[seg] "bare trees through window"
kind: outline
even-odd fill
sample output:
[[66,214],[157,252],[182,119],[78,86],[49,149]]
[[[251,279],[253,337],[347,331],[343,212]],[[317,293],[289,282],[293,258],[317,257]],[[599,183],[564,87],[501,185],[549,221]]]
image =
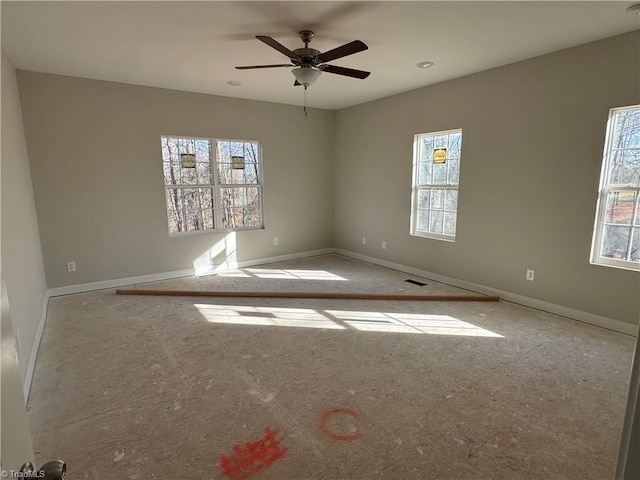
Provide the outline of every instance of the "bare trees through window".
[[640,268],[640,106],[611,109],[606,136],[595,231],[592,253],[592,262],[635,269]]
[[261,155],[259,143],[251,141],[161,136],[161,143],[164,178],[169,229],[170,234],[211,230],[230,230],[262,228],[262,200]]

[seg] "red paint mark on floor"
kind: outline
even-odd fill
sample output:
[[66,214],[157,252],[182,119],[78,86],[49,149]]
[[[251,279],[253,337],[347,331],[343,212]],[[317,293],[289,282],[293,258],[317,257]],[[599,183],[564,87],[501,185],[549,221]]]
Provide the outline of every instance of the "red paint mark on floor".
[[233,446],[233,454],[230,456],[220,455],[219,460],[219,464],[224,474],[233,480],[244,480],[255,474],[260,472],[267,468],[277,460],[281,459],[286,455],[287,449],[277,439],[278,432],[270,428],[265,428],[265,437],[255,442],[251,442]]
[[321,417],[318,426],[319,430],[326,436],[335,440],[342,441],[351,441],[359,439],[362,436],[358,433],[351,435],[340,435],[335,433],[328,429],[326,425],[330,417],[336,414],[345,414],[355,418],[358,416],[358,413],[354,410],[347,408],[334,408],[324,413]]

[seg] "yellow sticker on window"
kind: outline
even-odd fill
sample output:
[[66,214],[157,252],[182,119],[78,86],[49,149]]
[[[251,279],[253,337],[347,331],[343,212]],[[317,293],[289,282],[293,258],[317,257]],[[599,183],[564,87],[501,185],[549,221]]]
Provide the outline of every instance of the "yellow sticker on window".
[[182,168],[195,168],[196,166],[196,159],[195,154],[180,154]]
[[244,157],[242,156],[232,156],[232,168],[236,170],[239,170],[244,169],[245,165]]
[[434,163],[438,164],[442,164],[446,162],[447,154],[446,155],[447,149],[445,148],[438,148],[434,150],[433,161]]

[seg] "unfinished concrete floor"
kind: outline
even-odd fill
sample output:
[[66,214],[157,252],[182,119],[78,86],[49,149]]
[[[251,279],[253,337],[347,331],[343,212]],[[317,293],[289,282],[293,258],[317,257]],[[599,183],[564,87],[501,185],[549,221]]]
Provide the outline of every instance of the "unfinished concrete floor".
[[[345,300],[258,299],[116,296],[112,290],[52,298],[36,367],[29,405],[38,464],[55,457],[67,461],[70,479],[237,479],[252,476],[257,479],[612,479],[624,410],[633,344],[633,338],[510,303],[422,302]],[[422,287],[405,282],[411,275],[333,255],[238,270],[200,279],[186,278],[143,285],[139,288],[160,288],[458,293],[465,291],[430,281]]]

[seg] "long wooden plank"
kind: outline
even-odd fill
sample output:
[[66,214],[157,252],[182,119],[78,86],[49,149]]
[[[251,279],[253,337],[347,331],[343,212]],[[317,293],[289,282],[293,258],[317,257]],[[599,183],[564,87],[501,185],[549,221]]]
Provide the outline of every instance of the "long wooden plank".
[[184,296],[219,297],[230,297],[253,298],[257,297],[268,298],[303,298],[326,299],[351,299],[431,301],[500,301],[500,296],[471,294],[467,295],[419,295],[401,294],[367,293],[325,292],[287,292],[273,291],[269,292],[241,291],[212,291],[190,290],[163,290],[141,289],[117,289],[115,294],[126,295]]

